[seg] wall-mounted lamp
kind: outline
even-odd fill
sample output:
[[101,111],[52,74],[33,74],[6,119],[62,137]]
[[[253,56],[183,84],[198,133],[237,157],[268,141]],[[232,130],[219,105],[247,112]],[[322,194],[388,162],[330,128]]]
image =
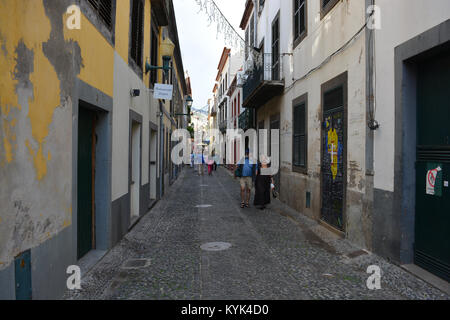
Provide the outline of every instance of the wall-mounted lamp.
[[130,93],[131,97],[139,97],[140,95],[140,90],[138,89],[131,89]]
[[145,65],[145,72],[146,74],[152,70],[156,70],[161,69],[167,74],[172,68],[171,66],[170,68],[170,62],[172,58],[175,47],[174,43],[168,38],[167,38],[162,41],[162,42],[160,46],[160,49],[163,61],[163,65],[162,67],[158,66],[152,66],[149,62],[147,57],[147,59]]
[[193,104],[193,100],[191,96],[189,95],[186,99],[186,103],[187,107],[190,107],[188,108],[192,107]]

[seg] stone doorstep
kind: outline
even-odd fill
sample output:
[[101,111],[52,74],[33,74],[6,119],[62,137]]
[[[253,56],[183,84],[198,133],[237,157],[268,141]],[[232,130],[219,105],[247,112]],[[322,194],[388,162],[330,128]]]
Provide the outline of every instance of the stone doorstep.
[[83,275],[88,273],[95,265],[101,261],[104,256],[108,253],[108,250],[95,250],[95,249],[90,251],[83,257],[78,261],[78,265],[80,268],[81,272]]
[[406,271],[433,286],[447,294],[450,295],[450,283],[438,277],[424,269],[414,264],[407,264],[405,265],[400,265],[401,268]]

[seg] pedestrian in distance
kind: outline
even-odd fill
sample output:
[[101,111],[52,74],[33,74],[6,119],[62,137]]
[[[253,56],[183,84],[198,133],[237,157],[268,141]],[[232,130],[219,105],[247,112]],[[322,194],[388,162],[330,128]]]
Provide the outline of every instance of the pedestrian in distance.
[[268,158],[266,156],[262,156],[261,162],[261,166],[258,168],[255,181],[255,190],[254,205],[259,206],[261,210],[264,210],[269,203],[270,205],[271,199],[271,194],[270,196],[271,187],[273,184],[273,179],[271,175],[263,175],[262,169],[267,169],[269,164]]
[[251,196],[251,192],[253,184],[256,178],[257,163],[250,158],[250,153],[248,148],[245,153],[245,157],[238,162],[238,166],[235,172],[235,177],[239,178],[240,182],[241,192],[241,208],[247,207],[248,209]]

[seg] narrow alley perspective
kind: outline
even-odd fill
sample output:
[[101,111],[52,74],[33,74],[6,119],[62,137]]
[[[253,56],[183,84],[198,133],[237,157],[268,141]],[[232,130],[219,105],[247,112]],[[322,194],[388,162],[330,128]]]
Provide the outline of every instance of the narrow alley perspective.
[[[187,169],[173,187],[169,195],[136,225],[133,230],[94,267],[82,278],[82,291],[70,291],[66,294],[65,299],[134,299],[203,300],[330,299],[447,299],[450,297],[403,270],[376,256],[357,249],[348,242],[335,236],[330,232],[313,221],[299,215],[276,200],[265,211],[253,207],[240,209],[239,185],[226,169],[220,168],[212,176],[200,176],[192,169]],[[377,264],[382,270],[380,290],[369,290],[367,286],[367,267]]]

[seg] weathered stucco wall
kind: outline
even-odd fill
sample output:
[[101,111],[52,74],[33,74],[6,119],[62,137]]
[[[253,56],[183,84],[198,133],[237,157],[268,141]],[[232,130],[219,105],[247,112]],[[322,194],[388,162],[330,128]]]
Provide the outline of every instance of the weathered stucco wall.
[[[60,280],[64,278],[66,266],[75,258],[72,231],[72,216],[76,206],[73,202],[73,137],[72,127],[74,106],[78,104],[77,78],[109,96],[113,93],[113,49],[110,43],[103,37],[86,17],[81,14],[81,30],[69,30],[66,25],[67,9],[73,2],[67,0],[57,1],[46,0],[26,1],[2,0],[0,6],[0,181],[0,272],[10,266],[15,256],[28,249],[32,249],[32,273],[38,277],[33,283],[33,298],[45,297],[41,288],[51,285],[44,280],[43,274],[51,272]],[[62,288],[60,282],[46,291],[50,296]]]
[[[365,36],[364,32],[344,51],[334,57],[320,69],[311,74],[303,80],[294,83],[293,79],[298,79],[320,64],[330,55],[341,47],[361,29],[365,22],[365,1],[340,1],[321,21],[320,16],[320,1],[308,1],[308,35],[294,50],[293,46],[292,3],[287,1],[267,1],[258,27],[258,36],[257,45],[265,37],[265,51],[270,53],[271,23],[279,11],[281,24],[280,45],[281,53],[293,53],[293,56],[285,56],[281,58],[284,67],[285,91],[284,95],[273,99],[258,111],[258,122],[265,119],[265,128],[269,128],[270,117],[280,113],[281,120],[280,145],[281,199],[297,210],[315,219],[320,219],[321,215],[320,173],[321,169],[321,124],[322,118],[321,85],[347,71],[348,82],[347,149],[347,179],[345,219],[347,237],[356,244],[367,248],[371,248],[371,214],[364,196],[366,189],[365,149],[366,145],[366,83]],[[308,94],[308,174],[292,172],[292,101],[306,93]],[[306,208],[306,192],[311,192],[311,208]]]
[[[450,1],[446,0],[435,0],[431,2],[426,0],[415,0],[413,4],[408,0],[398,0],[394,1],[384,0],[377,0],[376,4],[381,9],[381,29],[376,31],[375,36],[376,74],[379,75],[376,80],[376,92],[377,112],[376,116],[381,125],[380,129],[375,133],[375,178],[374,185],[377,189],[394,192],[394,153],[395,117],[395,68],[394,53],[395,47],[445,21],[449,19]],[[407,14],[398,15],[398,12],[407,12]]]

